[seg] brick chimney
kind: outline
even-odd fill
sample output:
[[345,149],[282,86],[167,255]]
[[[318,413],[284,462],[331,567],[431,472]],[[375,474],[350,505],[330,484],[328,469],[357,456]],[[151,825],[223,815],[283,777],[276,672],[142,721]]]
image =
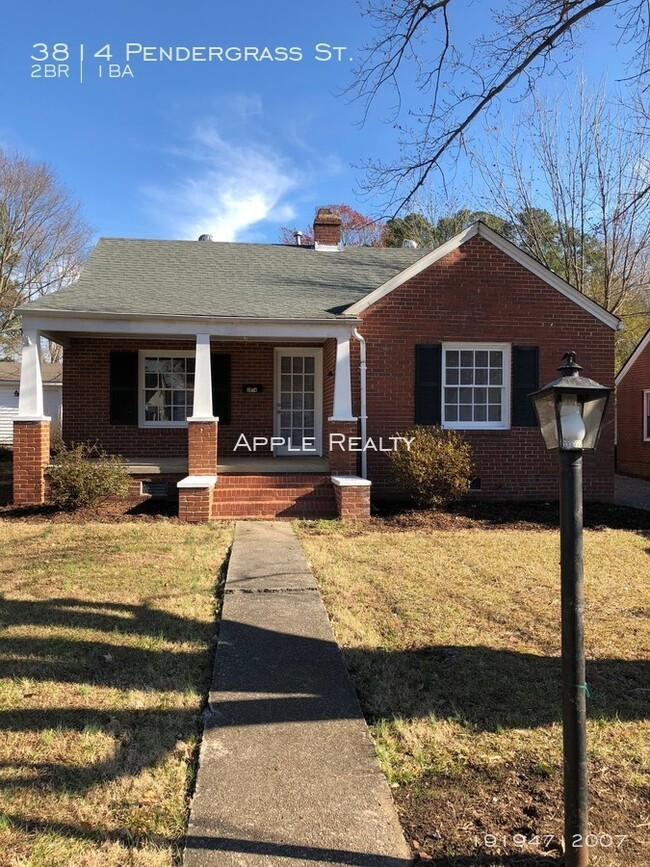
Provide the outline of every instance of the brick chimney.
[[314,232],[314,244],[316,249],[335,250],[339,248],[341,240],[341,218],[329,208],[319,208],[315,218],[313,226]]

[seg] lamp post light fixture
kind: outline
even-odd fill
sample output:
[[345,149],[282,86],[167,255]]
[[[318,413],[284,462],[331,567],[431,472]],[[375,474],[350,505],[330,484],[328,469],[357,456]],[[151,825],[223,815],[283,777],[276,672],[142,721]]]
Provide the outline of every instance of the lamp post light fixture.
[[580,375],[581,367],[576,362],[576,353],[570,352],[563,357],[563,365],[558,369],[562,376],[531,395],[542,435],[548,451],[560,453],[560,511],[562,644],[565,867],[585,867],[588,863],[587,833],[588,819],[586,736],[586,702],[588,691],[585,675],[584,641],[582,452],[596,450],[603,418],[612,389]]

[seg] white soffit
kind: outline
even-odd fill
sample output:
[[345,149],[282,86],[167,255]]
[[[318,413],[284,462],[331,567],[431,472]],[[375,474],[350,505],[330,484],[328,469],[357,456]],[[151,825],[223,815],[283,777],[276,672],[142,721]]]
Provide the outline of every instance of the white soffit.
[[357,315],[424,270],[458,248],[472,238],[478,235],[499,249],[512,259],[609,327],[615,330],[621,330],[624,326],[620,320],[556,275],[532,257],[479,221],[459,233],[439,247],[424,256],[412,265],[345,310],[346,314]]

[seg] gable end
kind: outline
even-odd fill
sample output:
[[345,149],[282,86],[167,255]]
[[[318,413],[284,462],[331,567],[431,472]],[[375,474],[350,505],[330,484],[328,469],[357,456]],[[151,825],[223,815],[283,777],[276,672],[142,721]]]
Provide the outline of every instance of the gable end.
[[532,257],[479,221],[462,231],[439,247],[426,254],[416,262],[351,306],[344,311],[347,315],[358,315],[415,276],[478,235],[504,253],[523,267],[613,330],[622,330],[623,324],[619,319],[560,278]]

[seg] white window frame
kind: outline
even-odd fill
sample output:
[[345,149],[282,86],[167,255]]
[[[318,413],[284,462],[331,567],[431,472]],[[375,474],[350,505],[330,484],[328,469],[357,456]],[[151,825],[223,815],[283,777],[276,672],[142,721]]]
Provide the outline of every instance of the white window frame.
[[196,358],[196,352],[193,350],[150,350],[139,350],[139,387],[138,391],[139,423],[139,428],[188,428],[187,420],[182,422],[176,421],[151,421],[145,419],[145,358],[161,357],[178,358]]
[[[446,429],[465,430],[500,430],[511,429],[511,344],[474,341],[466,342],[446,342],[442,343],[441,374],[441,426]],[[460,384],[446,385],[446,351],[464,351],[462,350],[481,351],[501,351],[503,355],[502,418],[500,422],[488,421],[484,422],[464,421],[449,422],[445,421],[445,387],[461,387]]]
[[643,413],[642,421],[643,427],[643,440],[646,442],[650,442],[650,424],[649,420],[650,414],[650,390],[644,390]]

